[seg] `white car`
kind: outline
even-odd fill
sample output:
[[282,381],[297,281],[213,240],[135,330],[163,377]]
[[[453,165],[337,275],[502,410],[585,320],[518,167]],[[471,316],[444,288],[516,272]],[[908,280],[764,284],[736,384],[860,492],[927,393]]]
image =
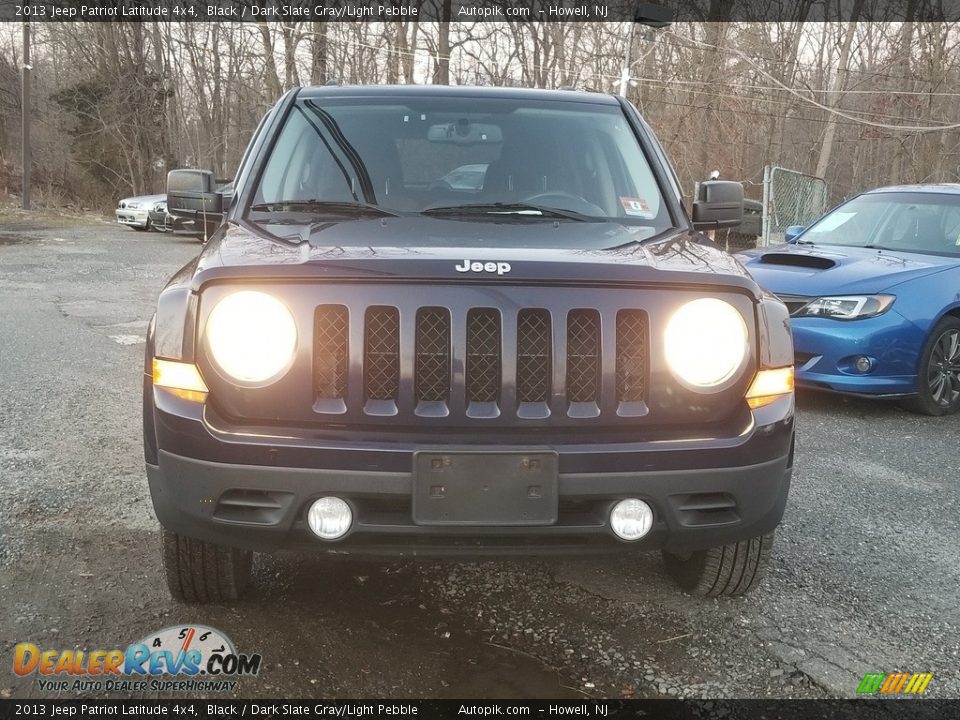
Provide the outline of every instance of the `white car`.
[[149,214],[158,205],[166,202],[166,194],[153,195],[132,197],[121,199],[115,212],[118,223],[129,226],[136,230],[143,231],[150,229],[151,225]]
[[446,174],[441,180],[455,190],[467,190],[476,191],[482,188],[488,164],[484,163],[480,164],[469,164],[458,167]]

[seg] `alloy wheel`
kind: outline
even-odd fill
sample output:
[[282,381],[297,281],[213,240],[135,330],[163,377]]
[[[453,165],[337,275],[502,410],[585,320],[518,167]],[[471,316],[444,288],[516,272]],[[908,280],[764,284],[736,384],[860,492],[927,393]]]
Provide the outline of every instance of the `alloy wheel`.
[[951,407],[960,397],[960,330],[953,328],[949,328],[937,339],[930,356],[927,380],[931,397],[935,403],[943,407]]

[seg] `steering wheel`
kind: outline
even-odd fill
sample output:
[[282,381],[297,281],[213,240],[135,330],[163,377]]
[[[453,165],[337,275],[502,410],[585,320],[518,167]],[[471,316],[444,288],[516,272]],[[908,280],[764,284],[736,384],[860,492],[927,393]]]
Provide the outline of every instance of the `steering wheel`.
[[578,195],[564,191],[550,191],[539,193],[523,198],[520,202],[574,211],[588,216],[606,216],[605,211],[599,206]]

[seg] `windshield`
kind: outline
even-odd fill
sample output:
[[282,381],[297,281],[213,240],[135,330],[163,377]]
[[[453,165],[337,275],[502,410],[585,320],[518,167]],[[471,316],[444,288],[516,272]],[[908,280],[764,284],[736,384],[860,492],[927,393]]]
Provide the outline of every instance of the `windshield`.
[[250,219],[273,223],[278,215],[371,218],[379,208],[383,215],[424,216],[497,222],[612,222],[640,226],[635,234],[644,238],[671,227],[671,219],[652,170],[620,106],[552,101],[540,102],[470,97],[423,98],[301,99],[293,107],[271,151],[250,209]]
[[799,242],[827,245],[839,245],[924,253],[960,256],[960,195],[941,193],[879,193],[860,196],[837,208],[816,223],[800,237]]

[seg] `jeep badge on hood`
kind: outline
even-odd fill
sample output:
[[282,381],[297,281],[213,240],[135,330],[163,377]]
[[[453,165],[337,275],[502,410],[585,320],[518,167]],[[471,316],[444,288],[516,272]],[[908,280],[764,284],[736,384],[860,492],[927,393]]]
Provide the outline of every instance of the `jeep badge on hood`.
[[478,262],[472,262],[468,259],[465,259],[462,265],[455,265],[455,269],[459,272],[463,273],[468,272],[486,272],[491,273],[496,272],[497,275],[502,275],[511,271],[511,265],[506,262],[488,262],[484,263]]

